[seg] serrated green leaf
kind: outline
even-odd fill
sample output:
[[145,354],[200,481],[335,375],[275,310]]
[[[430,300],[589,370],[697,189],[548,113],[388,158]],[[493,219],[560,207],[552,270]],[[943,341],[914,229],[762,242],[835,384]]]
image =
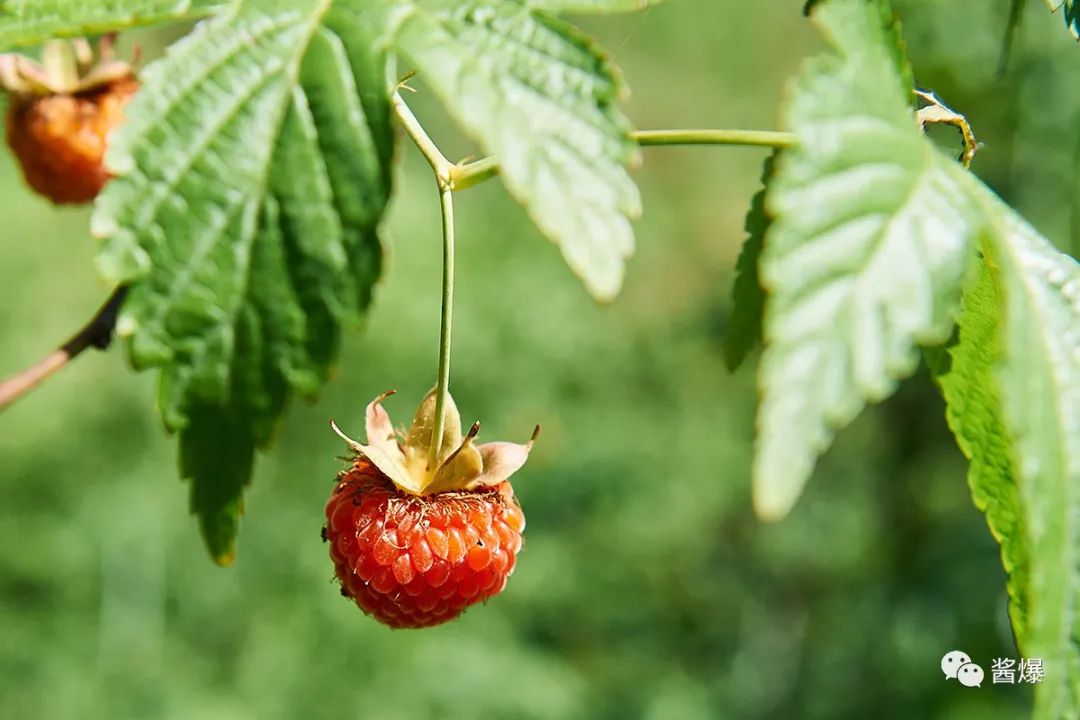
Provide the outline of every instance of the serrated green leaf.
[[38,44],[52,37],[68,37],[102,33],[163,22],[196,19],[224,10],[230,3],[226,0],[0,0],[0,51],[14,47]]
[[622,88],[616,71],[590,39],[571,26],[514,2],[473,1],[463,2],[397,3],[407,10],[394,17],[396,44],[462,124],[488,152],[498,157],[502,179],[510,191],[525,207],[542,232],[560,246],[567,261],[597,299],[608,300],[616,296],[622,281],[624,260],[633,252],[634,242],[630,219],[640,214],[640,196],[625,167],[638,159],[638,149],[629,136],[630,125],[615,107]]
[[[192,503],[212,552],[218,558],[233,544],[243,487],[249,479],[254,449],[268,444],[292,393],[313,394],[324,382],[337,354],[342,322],[356,322],[367,305],[382,262],[376,230],[388,199],[393,142],[385,84],[385,61],[366,32],[331,14],[329,0],[250,0],[230,13],[202,26],[144,72],[143,89],[129,107],[125,124],[112,138],[108,162],[117,175],[98,202],[92,225],[104,241],[98,262],[111,281],[133,284],[118,324],[118,333],[128,339],[131,360],[137,368],[162,367],[159,403],[168,428],[181,433],[182,472],[192,479]],[[227,428],[236,445],[224,449],[222,434],[206,428]],[[225,454],[225,466],[196,459]]]
[[762,394],[753,474],[755,507],[762,517],[776,519],[786,514],[799,496],[819,454],[829,446],[835,431],[851,422],[867,402],[880,401],[892,393],[898,380],[913,373],[918,361],[917,345],[943,343],[948,337],[976,232],[976,216],[959,183],[949,173],[955,164],[936,150],[917,128],[896,31],[884,3],[864,0],[828,0],[815,4],[814,17],[833,46],[833,51],[807,64],[794,86],[785,118],[798,137],[798,146],[780,157],[766,203],[773,217],[761,259],[761,278],[767,293],[764,328],[765,346],[758,378]]
[[987,221],[1003,297],[1002,337],[1004,360],[998,374],[1006,423],[1013,441],[1028,551],[1028,612],[1020,646],[1026,656],[1042,658],[1047,676],[1036,688],[1036,720],[1080,717],[1080,264],[1058,250],[983,186],[968,178]]
[[761,340],[762,317],[765,294],[759,279],[759,262],[765,235],[771,221],[765,210],[766,187],[774,174],[775,153],[765,161],[762,176],[762,187],[753,197],[745,222],[745,229],[748,234],[736,263],[736,275],[732,291],[733,307],[729,326],[723,342],[724,358],[729,371],[734,372]]
[[947,404],[946,418],[962,452],[970,461],[968,480],[974,504],[985,515],[992,534],[1000,545],[1002,564],[1008,575],[1007,587],[1010,598],[1010,615],[1016,638],[1026,638],[1028,594],[1029,553],[1026,544],[1026,523],[1018,492],[1011,439],[1003,419],[997,373],[1002,356],[999,322],[999,299],[994,277],[987,265],[983,262],[978,278],[964,293],[958,324],[957,342],[949,347],[947,367],[933,372]]
[[[971,249],[985,239],[996,283],[984,276],[966,295],[958,342],[938,372],[949,406],[949,421],[971,463],[972,494],[1002,546],[1002,561],[1008,573],[1014,624],[1023,655],[1043,660],[1046,676],[1036,688],[1036,718],[1080,718],[1080,265],[1058,251],[959,165],[946,159],[911,127],[904,83],[880,20],[882,4],[857,0],[823,0],[814,6],[839,54],[807,67],[789,113],[799,138],[799,150],[786,154],[768,199],[777,217],[768,236],[762,264],[769,293],[766,311],[766,352],[762,364],[763,402],[755,480],[767,510],[783,511],[800,489],[810,462],[828,444],[832,429],[849,421],[864,403],[890,393],[893,382],[913,369],[915,344],[946,339],[950,315]],[[1000,336],[994,320],[1004,314]]]

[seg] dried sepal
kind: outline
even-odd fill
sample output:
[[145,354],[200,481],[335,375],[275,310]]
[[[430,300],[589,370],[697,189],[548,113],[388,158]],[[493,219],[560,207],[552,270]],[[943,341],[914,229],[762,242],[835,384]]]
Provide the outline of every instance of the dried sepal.
[[532,435],[527,443],[521,444],[502,441],[481,444],[477,449],[481,457],[483,469],[481,474],[469,483],[468,489],[496,485],[507,479],[516,472],[526,463],[529,454],[540,432],[540,426],[537,424]]
[[408,433],[400,435],[394,431],[390,417],[381,404],[393,391],[378,396],[367,407],[365,415],[366,421],[367,445],[346,436],[333,421],[331,427],[358,454],[366,458],[404,492],[413,495],[425,495],[444,492],[463,491],[498,485],[523,466],[539,432],[539,425],[527,443],[494,442],[478,445],[473,443],[481,424],[475,422],[466,436],[462,437],[460,415],[456,405],[449,396],[445,405],[444,429],[437,462],[434,467],[429,467],[428,460],[434,422],[435,392],[430,392],[420,404]]
[[472,479],[482,474],[483,466],[482,457],[473,441],[479,431],[480,423],[476,422],[457,448],[449,455],[444,460],[434,475],[428,491],[434,493],[460,489],[468,489],[470,485],[464,483],[471,483]]
[[96,56],[88,40],[81,38],[70,40],[52,40],[44,45],[41,63],[16,53],[0,53],[0,88],[18,96],[73,95],[91,91],[134,76],[132,64],[115,58],[115,34],[109,34],[100,39]]
[[365,457],[395,484],[405,492],[416,495],[422,494],[424,484],[409,472],[405,455],[398,443],[388,414],[381,406],[381,401],[394,392],[390,391],[377,397],[366,407],[365,421],[368,444],[362,444],[347,435],[331,420],[331,428],[357,453]]
[[392,441],[396,441],[396,434],[388,413],[381,404],[386,398],[393,395],[396,391],[391,390],[385,392],[377,397],[367,406],[365,414],[365,427],[368,443]]

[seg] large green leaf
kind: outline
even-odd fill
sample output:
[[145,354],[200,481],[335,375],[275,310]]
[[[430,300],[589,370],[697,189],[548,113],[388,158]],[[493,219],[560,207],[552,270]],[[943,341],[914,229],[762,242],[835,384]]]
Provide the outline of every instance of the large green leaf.
[[965,294],[957,343],[949,351],[948,368],[937,373],[948,405],[947,417],[963,452],[971,461],[969,479],[975,504],[985,513],[992,532],[1001,545],[1002,562],[1009,575],[1012,625],[1023,655],[1043,660],[1046,676],[1036,687],[1035,719],[1080,718],[1080,434],[1080,264],[1056,249],[974,177],[956,168],[953,172],[978,210],[987,244],[987,259],[981,278]]
[[[570,25],[507,0],[428,1],[421,3],[387,0],[402,11],[393,16],[396,45],[484,149],[498,157],[502,179],[512,194],[523,203],[540,229],[560,246],[568,263],[598,299],[613,299],[622,282],[624,260],[633,252],[634,242],[630,219],[640,214],[640,196],[624,166],[637,160],[637,145],[630,139],[629,125],[614,105],[622,90],[617,72],[589,39]],[[598,9],[613,3],[572,3]],[[569,8],[571,3],[555,3],[559,8]]]
[[498,153],[505,180],[601,296],[614,295],[632,239],[628,218],[640,211],[637,190],[622,166],[637,154],[625,121],[613,107],[619,88],[615,71],[582,34],[542,13],[542,9],[594,11],[631,9],[625,0],[525,4],[503,0],[489,2],[316,0],[238,0],[234,2],[129,0],[90,4],[81,15],[74,1],[52,0],[9,14],[12,43],[222,11],[145,70],[142,90],[127,111],[127,122],[112,140],[108,163],[117,177],[99,200],[92,226],[103,242],[98,262],[106,278],[132,287],[118,325],[136,368],[162,368],[159,403],[167,427],[180,434],[182,474],[192,479],[192,503],[213,555],[224,562],[233,556],[243,488],[250,478],[253,449],[267,445],[291,395],[317,392],[335,359],[343,321],[356,321],[366,307],[382,260],[376,229],[388,199],[393,137],[388,99],[387,53],[405,51],[485,147]]
[[949,171],[956,164],[939,153],[918,130],[912,109],[910,79],[886,5],[875,0],[837,0],[817,3],[813,15],[834,48],[807,64],[794,86],[785,118],[798,137],[798,147],[781,155],[766,203],[773,218],[761,260],[761,278],[767,293],[764,326],[765,347],[760,368],[761,401],[754,469],[754,505],[764,518],[778,518],[786,514],[800,494],[818,456],[831,443],[835,430],[850,423],[867,402],[879,401],[892,393],[898,380],[912,373],[918,363],[918,344],[939,344],[949,337],[964,275],[972,256],[977,219],[961,187]]
[[937,369],[948,404],[948,420],[971,463],[971,491],[1000,544],[1009,580],[1014,626],[1024,656],[1043,660],[1045,676],[1035,689],[1037,719],[1080,718],[1080,265],[1050,244],[968,172],[933,150],[929,141],[914,132],[898,45],[882,23],[884,4],[862,0],[822,0],[813,7],[837,52],[808,66],[795,90],[789,118],[799,137],[799,148],[783,156],[768,200],[776,217],[761,260],[768,291],[762,381],[763,395],[755,479],[758,504],[767,516],[782,514],[797,495],[817,453],[828,444],[833,429],[849,421],[865,402],[887,395],[896,379],[914,368],[916,343],[943,342],[951,330],[950,318],[976,241],[985,242],[989,269],[966,292],[957,343],[948,352],[948,369]]
[[199,18],[224,9],[230,4],[227,0],[0,0],[0,51],[13,47],[37,44],[52,37],[82,36],[161,22]]
[[956,341],[948,348],[945,366],[935,370],[935,376],[947,404],[946,418],[962,452],[970,461],[968,480],[974,503],[985,515],[992,534],[1001,546],[1001,560],[1007,573],[1012,624],[1017,638],[1026,638],[1027,619],[1029,557],[1026,524],[1018,493],[1012,443],[1004,422],[997,372],[1002,357],[999,321],[999,294],[991,269],[984,263],[978,278],[964,293]]
[[1056,249],[986,188],[978,186],[974,192],[991,227],[991,239],[1003,294],[1003,361],[999,375],[1005,420],[1014,443],[1028,554],[1028,611],[1021,646],[1026,656],[1042,658],[1047,675],[1036,691],[1036,719],[1080,718],[1080,264]]
[[332,12],[329,0],[250,0],[198,29],[145,71],[143,89],[127,111],[128,119],[111,144],[108,162],[118,176],[99,200],[92,227],[104,241],[98,260],[107,278],[133,286],[118,323],[118,334],[128,338],[132,362],[137,368],[162,367],[160,406],[168,428],[180,432],[182,472],[193,480],[192,503],[214,557],[225,562],[233,556],[241,489],[249,479],[254,447],[267,445],[292,392],[315,393],[336,357],[341,321],[355,321],[367,304],[380,267],[381,248],[375,232],[389,195],[389,166],[393,145],[385,83],[385,63],[366,31]]

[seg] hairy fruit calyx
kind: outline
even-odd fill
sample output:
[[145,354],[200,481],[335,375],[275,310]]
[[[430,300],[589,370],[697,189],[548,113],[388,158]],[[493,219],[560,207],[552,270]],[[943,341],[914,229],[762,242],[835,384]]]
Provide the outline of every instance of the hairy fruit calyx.
[[[530,440],[526,443],[494,442],[476,445],[473,441],[479,431],[479,421],[463,436],[460,415],[452,397],[447,396],[441,439],[432,438],[435,424],[436,393],[433,389],[421,402],[408,433],[395,431],[388,414],[380,403],[394,391],[387,392],[374,399],[367,407],[365,417],[367,444],[360,443],[347,436],[331,421],[334,431],[347,442],[354,451],[366,458],[402,492],[417,496],[452,491],[466,491],[486,487],[493,487],[506,480],[524,465],[540,429],[536,427]],[[438,452],[432,456],[432,443],[437,443]]]

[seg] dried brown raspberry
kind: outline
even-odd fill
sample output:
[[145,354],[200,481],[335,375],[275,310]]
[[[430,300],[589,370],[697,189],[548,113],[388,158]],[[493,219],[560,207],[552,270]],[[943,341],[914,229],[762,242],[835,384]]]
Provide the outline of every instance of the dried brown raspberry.
[[46,46],[43,66],[18,55],[0,55],[0,85],[11,94],[11,101],[6,118],[6,141],[19,160],[27,183],[36,191],[58,204],[80,204],[93,201],[110,177],[103,164],[109,133],[122,122],[124,107],[139,88],[139,82],[128,64],[112,60],[112,41],[104,38],[101,45],[101,61],[95,64],[85,40],[72,44],[58,40]]

